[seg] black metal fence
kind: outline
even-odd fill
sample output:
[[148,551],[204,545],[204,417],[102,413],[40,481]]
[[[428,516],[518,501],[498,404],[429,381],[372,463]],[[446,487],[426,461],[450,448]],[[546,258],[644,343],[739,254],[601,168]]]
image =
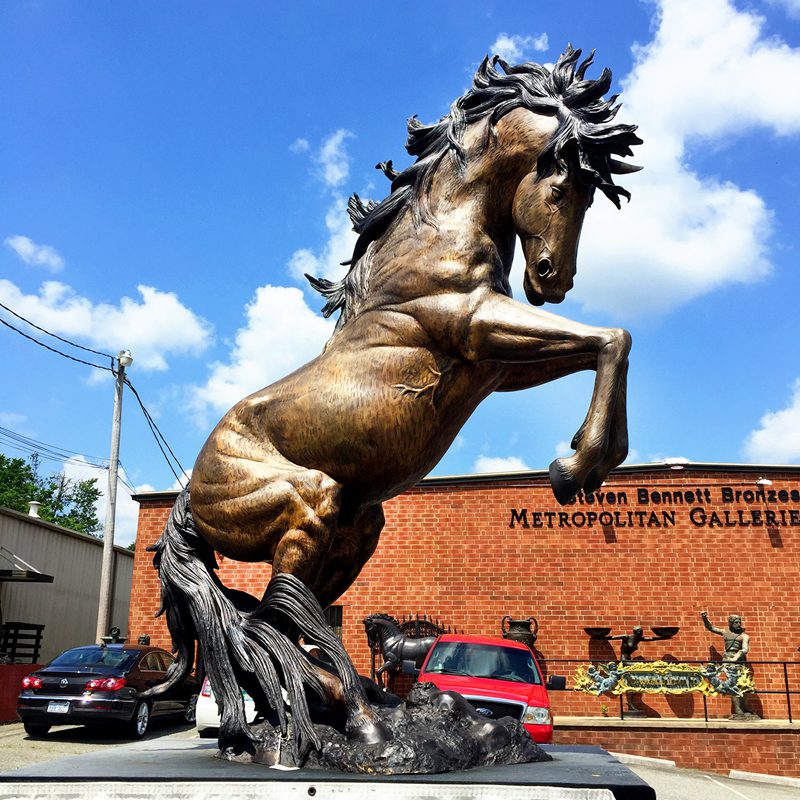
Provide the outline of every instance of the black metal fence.
[[[753,670],[756,683],[756,695],[780,695],[785,698],[788,721],[793,724],[792,696],[800,696],[800,661],[752,661],[745,662]],[[600,661],[594,661],[586,659],[540,659],[540,663],[546,674],[567,674],[568,685],[575,667],[582,665],[602,666],[609,663],[608,659]],[[707,660],[675,660],[674,663],[694,665],[713,663]],[[624,694],[619,694],[619,719],[625,719]],[[707,695],[701,694],[703,702],[703,720],[709,721]],[[649,662],[637,660],[635,663],[644,665]],[[565,665],[565,669],[559,669],[557,665]],[[768,667],[768,669],[757,669],[760,667]]]

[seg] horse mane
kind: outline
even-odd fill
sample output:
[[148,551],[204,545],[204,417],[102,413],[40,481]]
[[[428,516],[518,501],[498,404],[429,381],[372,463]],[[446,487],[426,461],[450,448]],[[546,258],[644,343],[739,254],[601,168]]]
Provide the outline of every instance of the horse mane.
[[400,629],[400,624],[396,618],[387,613],[381,613],[383,612],[371,614],[364,618],[363,622],[365,625],[369,622],[377,620],[381,620],[390,623]]
[[463,175],[468,160],[462,142],[467,125],[489,116],[484,148],[497,138],[495,126],[504,115],[519,107],[557,118],[557,129],[537,160],[537,174],[540,178],[576,165],[582,182],[599,189],[620,209],[620,196],[630,200],[630,193],[613,183],[613,175],[634,172],[641,168],[619,161],[611,156],[632,156],[631,146],[641,144],[634,125],[611,124],[620,107],[615,94],[605,101],[603,96],[611,86],[612,72],[606,67],[597,80],[585,79],[585,71],[593,63],[594,51],[578,65],[581,50],[568,45],[551,71],[530,61],[513,67],[498,56],[484,58],[474,75],[472,88],[452,103],[449,113],[434,124],[424,126],[415,115],[409,119],[406,150],[418,160],[399,174],[389,161],[376,164],[392,182],[390,194],[382,201],[365,203],[355,194],[349,199],[348,212],[358,237],[346,276],[338,282],[306,275],[312,286],[327,299],[321,313],[327,318],[338,309],[342,310],[336,330],[355,314],[354,301],[365,294],[370,265],[361,263],[368,254],[369,245],[379,239],[403,210],[409,207],[417,230],[424,224],[438,227],[427,203],[435,172],[449,154],[458,173]]

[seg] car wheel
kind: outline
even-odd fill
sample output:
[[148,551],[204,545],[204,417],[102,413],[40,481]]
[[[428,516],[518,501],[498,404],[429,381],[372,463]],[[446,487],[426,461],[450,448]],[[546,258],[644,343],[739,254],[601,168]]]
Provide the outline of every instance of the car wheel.
[[136,707],[132,718],[129,724],[129,733],[136,738],[142,738],[145,734],[148,728],[150,719],[150,706],[145,702],[139,702]]
[[198,729],[197,733],[199,738],[218,738],[218,728],[211,727],[204,728]]
[[26,734],[31,737],[44,737],[49,731],[52,726],[45,724],[38,724],[25,722],[23,723]]
[[184,717],[186,721],[191,724],[194,724],[196,720],[196,707],[198,700],[198,694],[194,694],[189,699],[187,707],[185,711]]

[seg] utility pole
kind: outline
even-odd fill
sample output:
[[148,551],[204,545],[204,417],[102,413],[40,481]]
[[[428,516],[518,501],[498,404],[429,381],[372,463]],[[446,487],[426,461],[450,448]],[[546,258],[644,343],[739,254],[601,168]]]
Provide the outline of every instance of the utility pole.
[[110,624],[113,582],[115,516],[118,474],[122,403],[125,369],[133,363],[133,359],[129,351],[123,350],[118,353],[115,389],[110,460],[108,474],[108,483],[106,513],[103,538],[103,551],[96,635],[96,641],[100,645],[103,636],[107,635]]

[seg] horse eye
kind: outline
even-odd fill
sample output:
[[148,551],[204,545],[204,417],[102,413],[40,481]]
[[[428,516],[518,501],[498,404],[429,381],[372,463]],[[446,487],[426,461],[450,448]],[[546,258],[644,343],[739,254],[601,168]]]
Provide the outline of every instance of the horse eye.
[[553,197],[556,201],[560,200],[564,197],[564,193],[562,189],[557,186],[551,186],[551,192]]

